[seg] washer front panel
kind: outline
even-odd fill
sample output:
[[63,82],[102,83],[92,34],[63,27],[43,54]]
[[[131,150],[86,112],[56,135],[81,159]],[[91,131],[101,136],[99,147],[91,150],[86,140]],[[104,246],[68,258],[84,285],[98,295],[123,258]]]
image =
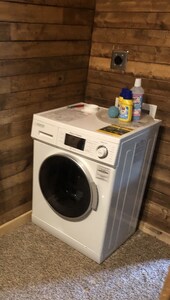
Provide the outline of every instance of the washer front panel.
[[[77,249],[82,249],[86,252],[94,253],[95,256],[102,251],[103,244],[110,205],[113,186],[114,178],[116,172],[114,168],[107,167],[108,171],[108,175],[107,179],[97,176],[97,168],[101,165],[90,159],[87,159],[71,153],[36,140],[34,140],[34,157],[33,180],[33,199],[32,214],[34,222],[38,225],[43,227],[43,228],[74,247],[77,245]],[[85,214],[78,218],[67,219],[55,211],[45,198],[42,192],[39,180],[40,178],[40,170],[44,162],[49,158],[58,155],[66,156],[73,159],[79,166],[86,175],[87,180],[89,184],[91,196],[91,202]]]

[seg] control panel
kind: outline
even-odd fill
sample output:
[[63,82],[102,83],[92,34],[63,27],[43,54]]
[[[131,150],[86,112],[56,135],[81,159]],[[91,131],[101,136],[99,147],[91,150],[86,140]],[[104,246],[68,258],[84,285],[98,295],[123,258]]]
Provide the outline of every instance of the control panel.
[[112,142],[108,140],[106,135],[96,132],[89,132],[81,130],[77,128],[69,129],[69,127],[60,127],[40,121],[35,119],[33,123],[31,136],[34,138],[46,143],[59,147],[64,150],[81,155],[85,157],[89,158],[111,165],[115,165],[117,155],[118,151],[119,143]]
[[64,128],[59,128],[58,132],[57,145],[57,146],[75,153],[78,153],[82,155],[99,161],[102,162],[114,165],[116,158],[117,152],[119,145],[119,144],[112,142],[106,140],[108,139],[102,139],[103,136],[96,132],[93,136],[87,133],[79,133],[78,130],[72,129],[74,130],[68,130]]

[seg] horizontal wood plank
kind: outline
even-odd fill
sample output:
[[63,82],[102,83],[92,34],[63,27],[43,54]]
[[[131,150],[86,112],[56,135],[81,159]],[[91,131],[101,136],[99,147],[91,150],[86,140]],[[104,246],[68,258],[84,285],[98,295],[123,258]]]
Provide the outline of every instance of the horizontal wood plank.
[[121,76],[123,75],[119,73],[115,73],[111,71],[106,72],[104,71],[98,71],[94,69],[90,68],[88,71],[88,79],[89,83],[94,83],[104,85],[111,87],[115,87],[120,88],[120,92],[123,86],[124,88],[125,86],[130,88],[133,86],[134,82],[134,77],[131,75],[126,74],[125,76]]
[[115,44],[109,43],[105,43],[95,42],[92,44],[91,55],[93,56],[102,57],[106,57],[111,58],[113,50],[114,51],[116,52],[121,51],[128,51],[128,61],[146,62],[157,64],[164,64],[168,65],[170,64],[169,59],[169,53],[170,51],[168,47],[149,46],[135,45],[121,44],[117,43]]
[[29,74],[49,72],[54,72],[60,70],[64,70],[86,68],[88,67],[88,55],[76,55],[72,56],[65,56],[53,57],[55,56],[49,57],[36,58],[22,59],[9,59],[11,60],[4,59],[0,60],[0,76],[9,76],[20,75]]
[[[139,225],[139,229],[143,232],[150,235],[155,237],[159,240],[169,245],[170,245],[170,234],[159,228],[158,226],[152,225],[147,222],[140,221]],[[159,299],[162,300],[164,299]]]
[[126,11],[109,12],[105,13],[106,12],[96,12],[95,17],[95,21],[94,25],[97,27],[104,27],[125,28],[133,28],[152,29],[159,29],[163,30],[170,29],[170,11],[169,13],[165,12],[164,13],[158,12],[138,12],[140,13],[129,11],[127,14],[127,9],[126,7]]
[[29,211],[32,209],[32,198],[33,197],[29,198],[30,195],[28,195],[28,198],[26,202],[25,203],[15,207],[13,209],[9,210],[1,216],[0,221],[0,225],[4,224],[9,221]]
[[[10,139],[1,141],[0,144],[0,163],[2,167],[5,165],[9,164],[25,159],[30,159],[30,152],[31,154],[33,148],[32,144],[32,140],[30,134],[25,134],[25,135],[14,137]],[[2,181],[0,181],[0,186],[1,186],[0,190],[5,187]],[[2,174],[1,178],[4,177]]]
[[32,166],[30,166],[23,170],[23,171],[16,174],[7,178],[1,180],[0,183],[0,192],[3,192],[3,197],[1,197],[0,203],[4,203],[5,190],[11,190],[12,187],[16,187],[16,186],[24,183],[25,182],[32,181]]
[[19,3],[13,2],[15,3],[10,3],[6,1],[1,1],[0,4],[0,20],[6,22],[19,22],[40,23],[51,23],[62,24],[63,20],[63,9],[64,8],[60,7],[39,6],[28,4]]
[[[155,154],[153,158],[153,162],[157,162],[155,163],[161,166],[161,165],[167,168],[168,169],[170,169],[170,165],[168,164],[170,157],[170,141],[166,140],[163,135],[161,129],[164,128],[168,129],[170,127],[165,127],[161,126],[159,131],[155,147]],[[167,160],[167,164],[166,162]]]
[[[27,121],[23,120],[22,121],[9,123],[2,125],[0,125],[0,141],[13,137],[25,134],[30,133],[31,129],[32,121],[32,117],[31,119],[27,119]],[[3,174],[5,170],[3,170],[2,172]]]
[[152,225],[161,229],[169,234],[170,234],[170,210],[169,210],[162,206],[151,202],[146,205],[145,204],[145,209],[143,212],[142,217],[142,221],[147,222]]
[[89,50],[90,44],[88,41],[49,41],[45,42],[1,42],[0,45],[0,59],[16,59],[23,58],[44,57],[56,56],[75,55],[85,55],[89,54],[90,48]]
[[[10,77],[0,78],[0,110],[5,109],[16,106],[21,106],[27,104],[24,102],[26,97],[21,95],[20,99],[17,99],[16,95],[11,93],[23,91],[39,89],[47,87],[47,88],[59,86],[63,85],[77,82],[77,83],[85,81],[87,76],[87,69],[79,69],[81,70],[76,69],[76,70],[63,71],[46,73],[35,74],[15,76]],[[16,97],[16,103],[14,102]],[[29,103],[31,102],[29,99]]]
[[[168,169],[170,170],[170,150],[169,153],[168,155],[164,155],[159,152],[156,152],[157,151],[159,151],[159,147],[157,150],[157,148],[155,149],[155,155],[153,160],[154,164],[155,162],[160,169],[161,167],[163,171],[163,169]],[[169,148],[169,151],[170,149],[170,142],[167,148]]]
[[[0,104],[1,102],[0,114],[4,112],[4,120],[6,113],[8,116],[8,111],[14,108],[16,109],[20,107],[24,110],[26,106],[29,106],[30,104],[37,103],[44,101],[48,99],[50,100],[54,99],[54,97],[64,97],[68,95],[73,95],[77,93],[80,93],[83,87],[85,88],[85,84],[81,79],[75,83],[72,83],[70,78],[70,84],[69,82],[67,86],[61,85],[56,85],[53,87],[49,88],[42,88],[34,90],[19,92],[0,95]],[[3,120],[0,124],[6,124]],[[80,87],[77,87],[77,83],[79,83]],[[68,92],[67,89],[71,89]],[[75,91],[75,87],[76,88],[76,92]]]
[[[13,41],[40,41],[50,40],[54,41],[61,40],[67,41],[68,40],[89,40],[91,37],[91,30],[90,26],[78,26],[64,25],[38,24],[12,23],[8,29],[10,30],[10,39],[9,37],[9,33],[6,29],[7,42],[8,40]],[[1,39],[1,27],[2,25],[0,23],[0,41]],[[5,40],[5,33],[2,37],[2,40]]]
[[[169,81],[170,77],[169,66],[167,65],[155,64],[138,62],[128,61],[126,71],[127,73],[132,74],[136,77],[146,77],[150,79],[157,78],[157,79],[161,79]],[[89,65],[92,69],[100,71],[110,71],[116,73],[122,73],[121,71],[113,70],[110,67],[111,63],[111,59],[107,58],[95,57],[91,56],[90,59],[90,63]]]
[[87,25],[92,24],[94,15],[93,10],[87,10],[89,9],[84,10],[77,8],[71,8],[57,7],[53,6],[53,7],[41,5],[35,5],[19,3],[10,3],[6,2],[0,2],[0,20],[6,22],[14,22],[43,23],[62,24],[66,24]]
[[168,145],[166,143],[166,142],[170,142],[170,127],[166,126],[167,127],[161,126],[159,132],[158,138],[163,140],[164,142],[165,140],[165,145],[162,145],[162,142],[160,146],[159,146],[161,150],[161,153],[165,153],[163,154],[168,155],[167,149],[169,149],[166,146],[164,151],[164,146]]
[[[75,1],[69,0],[17,0],[18,3],[30,4],[41,5],[55,6],[64,7],[81,8],[85,8],[94,9],[95,5],[95,0],[73,0]],[[16,2],[16,0],[8,0],[5,2]],[[4,2],[4,0],[1,0],[0,2]]]
[[155,203],[162,206],[163,207],[169,210],[170,210],[170,205],[169,196],[164,193],[163,193],[159,191],[154,190],[149,187],[146,190],[144,198],[145,200],[145,204],[150,203],[150,202]]
[[[102,71],[97,71],[93,69],[89,69],[88,74],[88,78],[89,82],[94,83],[96,83],[110,86],[114,87],[118,87],[122,90],[122,87],[128,87],[130,90],[134,84],[134,75],[125,73],[123,77],[121,73],[116,73],[111,70],[107,71],[108,72]],[[142,78],[142,87],[143,85],[145,95],[143,96],[147,95],[148,102],[149,102],[151,96],[157,97],[156,98],[155,104],[160,99],[162,99],[162,101],[169,101],[170,87],[170,81],[164,80],[158,80],[157,78],[153,79],[146,78]],[[161,106],[165,108],[166,109],[163,105]]]
[[31,215],[32,211],[29,211],[23,214],[20,215],[22,216],[19,216],[8,222],[7,222],[4,224],[0,226],[0,236],[4,235],[8,233],[10,233],[15,230],[20,226],[26,224],[26,223],[31,221]]
[[[32,97],[35,97],[35,103],[26,106],[16,107],[6,110],[0,111],[0,125],[8,124],[9,123],[23,121],[32,117],[33,113],[38,113],[38,112],[47,110],[55,108],[76,102],[78,102],[74,100],[81,99],[78,101],[82,101],[83,95],[84,95],[85,83],[79,83],[79,85],[75,84],[71,84],[66,86],[66,87],[63,86],[55,88],[47,89],[42,89],[37,92],[37,91],[31,93]],[[30,99],[28,94],[28,100]]]
[[63,24],[85,25],[89,25],[93,24],[94,15],[94,11],[93,10],[89,11],[91,10],[74,9],[64,8],[63,11]]
[[151,189],[158,191],[162,191],[167,195],[170,197],[170,187],[169,182],[170,174],[170,170],[166,169],[168,168],[163,168],[158,166],[154,166],[154,168],[151,174],[150,183],[149,185]]
[[114,105],[115,101],[115,99],[120,92],[119,88],[115,87],[107,86],[94,83],[88,83],[86,90],[86,96],[89,97],[97,99],[103,98],[105,99]]
[[[13,162],[8,163],[1,166],[0,175],[0,180],[2,180],[9,177],[13,176],[24,171],[28,166],[32,165],[33,157],[32,153],[30,150],[29,154],[25,155],[28,156],[23,158],[23,160],[20,156],[19,160],[17,160]],[[29,150],[31,149],[26,149]]]
[[[1,196],[1,203],[0,218],[2,218],[7,212],[11,210],[11,211],[16,207],[20,207],[18,206],[23,205],[31,200],[32,196],[31,192],[32,190],[32,182],[30,181],[24,181],[26,182],[22,182],[22,184],[18,184],[13,186],[9,189],[4,190],[3,193],[3,199]],[[2,194],[0,191],[0,195],[2,196]],[[11,194],[10,192],[11,190]]]
[[10,40],[10,24],[8,24],[0,23],[0,41],[6,41]]
[[122,0],[116,1],[108,0],[104,2],[103,0],[97,0],[96,5],[96,10],[99,11],[107,12],[111,11],[120,12],[118,11],[135,12],[170,12],[170,4],[169,0],[162,0],[161,2],[161,6],[159,1],[151,0],[145,0],[138,2],[140,1]]
[[167,30],[156,30],[134,29],[118,29],[114,30],[114,28],[95,28],[93,32],[92,38],[93,42],[102,42],[118,44],[123,44],[125,43],[129,45],[139,45],[152,46],[156,46],[160,47],[160,45],[164,45],[164,47],[170,47],[170,32]]

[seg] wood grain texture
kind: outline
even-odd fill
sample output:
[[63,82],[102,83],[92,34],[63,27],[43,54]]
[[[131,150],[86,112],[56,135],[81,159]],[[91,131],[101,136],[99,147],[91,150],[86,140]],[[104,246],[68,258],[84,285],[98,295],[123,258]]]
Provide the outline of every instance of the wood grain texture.
[[[16,2],[26,4],[44,5],[53,6],[65,7],[78,8],[85,8],[94,9],[95,7],[95,0],[85,0],[87,1],[81,0],[73,0],[75,1],[69,0],[16,0],[8,0],[5,2]],[[0,0],[0,2],[4,2],[4,0]]]
[[168,64],[169,66],[169,48],[165,47],[163,48],[156,46],[152,47],[152,46],[135,45],[121,44],[117,43],[113,45],[112,43],[104,43],[94,42],[92,45],[91,54],[92,55],[90,56],[111,58],[112,54],[112,51],[129,51],[128,54],[128,61],[144,62],[148,63],[148,61],[151,63]]
[[65,40],[63,41],[72,40],[89,40],[91,37],[91,30],[89,26],[75,26],[77,27],[70,25],[42,24],[16,23],[18,24],[12,23],[9,28],[10,32],[10,39],[8,39],[8,32],[6,28],[7,34],[7,40],[16,41],[36,41],[43,40],[41,41],[49,40],[47,41],[54,40],[60,40],[58,41]]
[[31,215],[32,211],[29,211],[11,220],[0,226],[0,236],[4,235],[8,233],[10,233],[15,230],[20,226],[26,224],[26,223],[31,221]]
[[2,77],[19,75],[36,74],[40,74],[46,72],[53,72],[61,70],[79,69],[84,68],[88,69],[88,63],[89,59],[88,55],[75,55],[73,56],[45,57],[40,57],[25,59],[12,59],[10,60],[6,59],[0,60],[0,72],[1,80],[3,80],[3,78]]
[[166,208],[166,207],[150,202],[150,203],[144,206],[144,210],[142,218],[143,221],[146,222],[165,232],[168,234],[170,234],[170,218],[169,209]]
[[91,37],[94,11],[94,1],[84,0],[77,0],[73,1],[65,0],[40,0],[14,1],[0,1],[0,166],[0,224],[3,224],[25,213],[31,209],[32,203],[32,176],[33,154],[33,142],[30,135],[33,115],[35,113],[59,107],[76,102],[84,100],[85,89],[87,78],[87,73],[91,41]]
[[46,57],[54,56],[81,55],[88,55],[89,53],[89,49],[90,45],[89,41],[52,41],[50,42],[19,42],[21,43],[15,42],[1,42],[0,45],[0,59],[16,59],[25,58]]
[[41,23],[51,23],[62,24],[63,18],[63,12],[64,8],[60,7],[52,7],[39,5],[35,5],[18,3],[14,2],[15,3],[10,3],[6,1],[1,1],[0,4],[0,20],[4,22],[20,22]]
[[125,11],[119,11],[115,12],[97,12],[95,16],[95,24],[99,27],[104,27],[125,28],[132,28],[153,29],[161,29],[163,30],[170,29],[170,13],[152,12],[140,12],[140,14],[135,12],[129,11],[128,13]]
[[160,240],[162,241],[168,245],[170,245],[170,234],[167,233],[160,229],[155,227],[156,226],[151,226],[153,225],[146,223],[148,222],[140,221],[139,225],[139,229],[145,233],[155,237]]
[[132,12],[170,12],[170,5],[169,0],[162,0],[161,3],[157,1],[153,0],[145,0],[138,2],[140,1],[132,0],[125,0],[115,1],[109,0],[105,1],[101,0],[97,0],[96,3],[96,10],[99,11],[105,12],[106,11],[113,12],[111,11],[119,12],[123,11]]
[[[0,79],[0,110],[9,108],[14,105],[19,106],[25,105],[29,103],[28,98],[26,103],[25,101],[30,95],[28,90],[35,90],[43,88],[62,86],[64,84],[68,84],[76,82],[82,82],[86,80],[87,74],[87,69],[75,69],[67,71],[50,72],[34,74],[22,75],[17,76],[7,77]],[[28,97],[27,97],[22,93],[16,94],[16,93],[21,91],[27,91]],[[20,97],[20,102],[18,98],[17,95]],[[14,92],[15,94],[10,94]],[[16,103],[14,102],[16,98]]]
[[[162,120],[151,168],[144,198],[144,204],[141,213],[141,220],[150,227],[168,234],[170,229],[169,217],[170,205],[170,110],[170,40],[170,4],[169,0],[164,0],[160,2],[152,0],[137,1],[125,0],[116,1],[108,0],[107,1],[97,0],[92,39],[91,51],[86,92],[86,100],[90,103],[94,102],[99,105],[107,107],[114,105],[115,99],[119,94],[123,87],[131,88],[136,77],[142,78],[142,85],[145,91],[144,98],[144,102],[157,105],[157,110],[156,117]],[[128,51],[128,58],[126,68],[123,72],[116,69],[111,69],[111,59],[113,51]]]
[[53,7],[41,5],[35,5],[19,3],[11,3],[3,1],[4,2],[0,2],[0,20],[6,22],[21,22],[36,23],[49,24],[47,23],[56,24],[60,24],[91,25],[93,18],[93,11],[88,9],[84,10],[77,8],[58,7],[54,6]]
[[156,46],[160,47],[160,45],[164,45],[164,47],[170,47],[170,32],[167,30],[155,30],[127,29],[118,29],[114,30],[113,28],[100,28],[96,27],[93,32],[93,36],[92,40],[95,42],[100,42],[102,36],[102,42],[105,43],[116,43],[123,44],[125,43],[131,45],[135,45]]

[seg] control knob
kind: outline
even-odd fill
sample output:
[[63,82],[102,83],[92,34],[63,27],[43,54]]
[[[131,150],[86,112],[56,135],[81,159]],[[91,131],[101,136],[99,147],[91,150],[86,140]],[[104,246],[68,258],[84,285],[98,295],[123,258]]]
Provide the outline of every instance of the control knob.
[[98,147],[97,150],[97,154],[98,158],[103,158],[107,157],[108,153],[108,149],[104,146],[102,146],[102,145]]

